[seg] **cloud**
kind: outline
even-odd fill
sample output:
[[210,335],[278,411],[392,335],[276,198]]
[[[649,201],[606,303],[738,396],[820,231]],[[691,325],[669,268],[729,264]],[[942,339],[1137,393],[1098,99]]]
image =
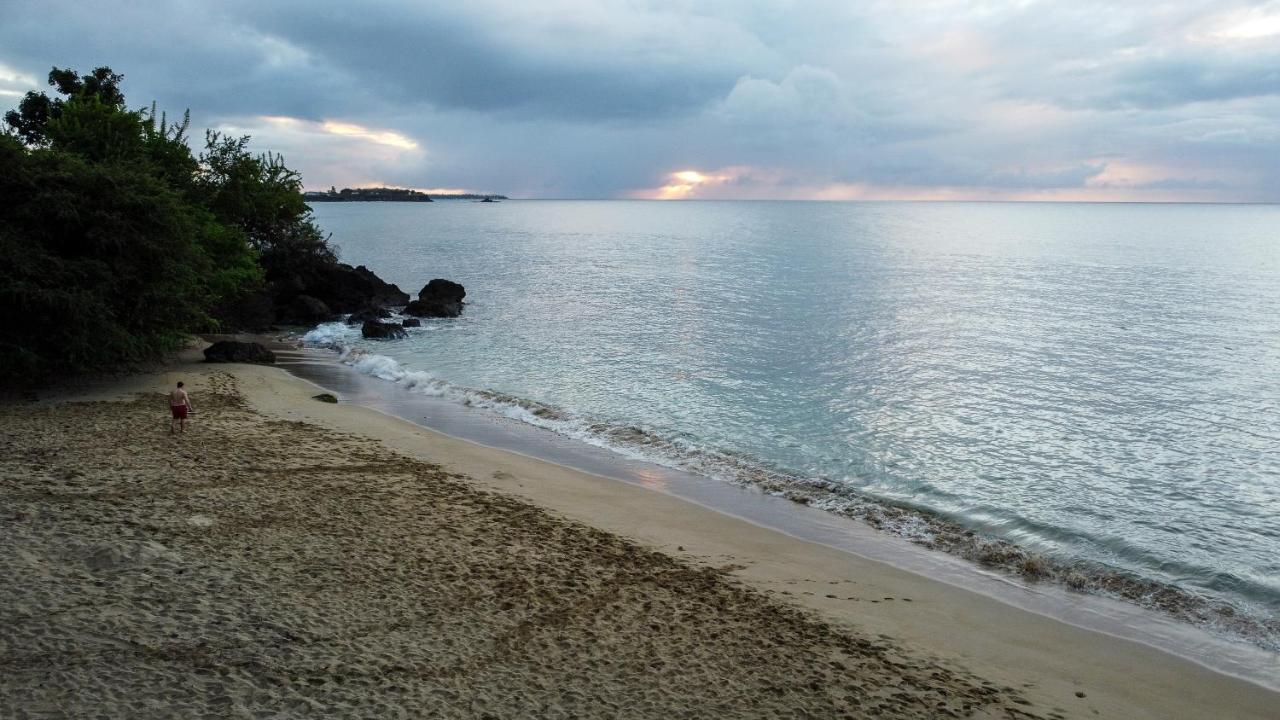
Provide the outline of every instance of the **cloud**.
[[1008,95],[1021,98],[1038,97],[1065,107],[1112,109],[1159,109],[1191,104],[1280,94],[1280,45],[1266,41],[1275,22],[1280,22],[1280,3],[1228,3],[1194,0],[1177,3],[1119,5],[1091,0],[1072,3],[1039,4],[1009,15],[998,37],[997,52],[1025,64],[1024,69],[997,74],[995,82]]
[[1214,18],[1207,23],[1208,32],[1192,35],[1201,39],[1211,41],[1251,41],[1280,36],[1280,2],[1272,1],[1258,5],[1234,9]]
[[37,89],[38,83],[34,77],[20,72],[0,63],[0,97],[8,97],[19,98],[24,96],[29,91]]
[[748,167],[730,167],[713,171],[679,170],[667,174],[661,186],[631,191],[628,196],[637,199],[674,200],[720,198],[742,199],[751,197],[752,188],[767,187],[776,183],[776,177]]
[[311,189],[328,188],[320,179],[340,174],[349,179],[343,182],[343,186],[400,185],[389,178],[410,168],[420,168],[428,154],[418,141],[395,131],[371,128],[350,122],[335,120],[312,121],[285,116],[255,116],[220,123],[217,130],[234,136],[249,135],[255,139],[254,147],[264,147],[284,155],[290,166],[302,173],[305,184]]
[[774,55],[760,41],[733,22],[663,6],[625,2],[549,2],[518,4],[480,0],[468,3],[393,2],[316,11],[311,3],[247,4],[238,9],[276,35],[357,75],[360,81],[401,102],[522,117],[622,121],[690,114],[723,95],[745,69],[766,67]]
[[1114,168],[1100,164],[1038,172],[1024,170],[970,179],[958,184],[904,184],[869,182],[826,182],[787,174],[781,170],[739,167],[706,171],[686,170],[669,173],[661,186],[632,191],[628,197],[655,200],[731,199],[736,200],[766,199],[843,201],[870,200],[961,201],[1171,201],[1179,199],[1212,202],[1230,199],[1221,192],[1230,187],[1221,181],[1165,175],[1161,169],[1121,164]]
[[[13,104],[55,65],[86,69],[106,63],[125,74],[128,98],[141,106],[155,99],[172,113],[190,106],[196,126],[234,127],[254,135],[254,148],[283,151],[312,187],[380,183],[409,187],[461,187],[542,197],[672,196],[802,198],[930,197],[1157,198],[1280,200],[1280,33],[1280,2],[1209,0],[1119,4],[1102,0],[966,0],[762,2],[657,0],[548,0],[532,3],[395,0],[356,4],[105,0],[91,12],[68,0],[0,4],[0,104]],[[1146,181],[1120,182],[1123,168],[1158,168]]]
[[844,89],[839,78],[828,69],[802,65],[790,70],[780,82],[748,76],[741,77],[715,110],[728,121],[738,124],[795,127],[831,126],[837,128],[851,127],[861,119],[861,115]]
[[1068,105],[1110,108],[1163,108],[1195,103],[1280,95],[1280,49],[1245,55],[1215,48],[1117,62],[1105,70],[1088,73],[1089,85],[1059,96]]
[[397,132],[386,130],[375,130],[352,123],[327,120],[320,123],[320,130],[335,135],[351,137],[363,139],[376,144],[389,146],[405,150],[417,150],[419,146],[417,142]]

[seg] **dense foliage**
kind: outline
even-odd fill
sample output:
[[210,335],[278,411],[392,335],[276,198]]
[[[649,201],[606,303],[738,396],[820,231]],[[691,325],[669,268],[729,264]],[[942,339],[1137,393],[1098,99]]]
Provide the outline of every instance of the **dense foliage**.
[[0,385],[30,382],[59,374],[122,365],[155,357],[180,345],[190,333],[236,322],[238,309],[291,267],[332,264],[335,256],[314,224],[300,194],[300,179],[276,156],[255,156],[247,150],[247,139],[207,133],[204,152],[197,156],[187,144],[187,119],[172,124],[151,109],[129,110],[119,87],[122,76],[105,67],[85,76],[55,67],[48,78],[60,97],[31,92],[4,118],[8,131],[0,136],[0,309],[4,328],[0,340]]

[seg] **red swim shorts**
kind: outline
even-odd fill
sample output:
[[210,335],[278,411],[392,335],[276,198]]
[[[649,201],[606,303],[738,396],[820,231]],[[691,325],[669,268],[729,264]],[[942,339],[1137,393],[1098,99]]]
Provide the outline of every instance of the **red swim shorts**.
[[188,415],[188,407],[184,405],[182,406],[171,406],[172,415],[173,419],[187,419]]

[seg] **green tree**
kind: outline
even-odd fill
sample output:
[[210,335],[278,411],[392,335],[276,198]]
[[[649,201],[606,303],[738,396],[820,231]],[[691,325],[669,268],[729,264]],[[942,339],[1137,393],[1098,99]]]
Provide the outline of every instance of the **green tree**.
[[258,254],[267,279],[274,282],[292,282],[295,275],[305,279],[336,263],[336,252],[311,217],[311,213],[302,196],[301,175],[285,166],[282,156],[271,154],[253,154],[247,148],[249,136],[231,137],[211,131],[206,134],[206,150],[200,157],[200,170],[197,175],[197,189],[218,219],[240,229]]
[[28,92],[16,110],[7,111],[3,119],[26,144],[39,146],[49,142],[48,131],[50,123],[61,118],[68,102],[73,99],[92,100],[106,107],[123,110],[125,101],[119,87],[124,75],[116,74],[108,67],[98,67],[89,75],[80,76],[73,70],[53,67],[48,76],[48,83],[67,99],[59,98],[51,99],[44,93]]
[[5,315],[6,332],[0,350],[0,373],[7,381],[139,361],[176,348],[188,331],[209,323],[205,310],[209,303],[214,266],[201,241],[210,239],[206,218],[154,177],[125,165],[95,162],[64,152],[29,152],[7,139],[0,151],[0,196],[7,198],[0,240],[0,307]]
[[[177,347],[191,332],[218,326],[214,310],[263,289],[263,271],[250,233],[261,232],[251,214],[284,201],[274,195],[296,177],[276,158],[265,177],[283,178],[275,184],[239,183],[239,176],[220,176],[193,154],[185,138],[190,118],[171,124],[154,110],[128,110],[119,87],[122,76],[103,66],[87,76],[54,67],[48,78],[62,98],[31,92],[4,118],[11,132],[0,137],[0,221],[0,310],[6,331],[0,342],[0,382],[11,384],[56,373],[80,371],[145,360]],[[295,229],[287,227],[289,214],[277,213],[268,225],[271,236],[319,235],[313,224],[294,210]],[[241,217],[219,212],[211,199],[239,197]]]

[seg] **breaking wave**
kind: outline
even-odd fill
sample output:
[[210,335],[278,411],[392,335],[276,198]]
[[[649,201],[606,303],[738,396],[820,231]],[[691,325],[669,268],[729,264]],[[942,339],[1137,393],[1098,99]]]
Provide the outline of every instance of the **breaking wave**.
[[942,551],[1032,582],[1054,582],[1076,591],[1120,599],[1270,650],[1280,652],[1280,619],[1166,583],[1089,561],[1036,553],[1007,540],[983,535],[930,509],[875,497],[834,479],[794,474],[746,454],[707,446],[691,435],[647,427],[607,422],[570,410],[501,392],[459,386],[429,372],[406,368],[397,360],[352,346],[361,336],[359,327],[339,322],[322,324],[301,337],[303,346],[337,351],[340,361],[363,374],[391,382],[408,391],[482,409],[632,458],[760,490],[770,494],[858,520],[927,549]]

